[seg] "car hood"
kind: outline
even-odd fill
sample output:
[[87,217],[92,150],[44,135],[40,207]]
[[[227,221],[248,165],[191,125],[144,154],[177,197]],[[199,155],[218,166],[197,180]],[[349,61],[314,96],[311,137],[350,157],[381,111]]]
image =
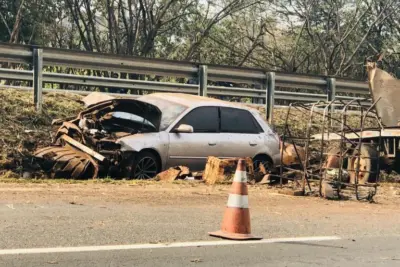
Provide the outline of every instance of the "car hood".
[[98,92],[94,92],[89,94],[80,100],[85,104],[83,105],[87,108],[91,106],[95,105],[101,102],[108,100],[116,99],[116,98],[108,94]]

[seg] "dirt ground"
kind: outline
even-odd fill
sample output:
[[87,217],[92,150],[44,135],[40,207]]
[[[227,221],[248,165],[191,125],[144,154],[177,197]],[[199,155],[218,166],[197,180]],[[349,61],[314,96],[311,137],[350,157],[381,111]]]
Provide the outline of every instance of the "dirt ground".
[[[123,182],[115,184],[110,184],[90,181],[85,183],[70,184],[64,183],[0,183],[0,199],[8,203],[43,203],[68,202],[71,204],[84,204],[108,202],[119,203],[130,203],[139,204],[143,203],[153,205],[183,205],[187,206],[194,205],[212,205],[213,201],[219,201],[227,198],[230,190],[230,185],[220,185],[208,186],[200,182],[184,181],[175,183],[153,182]],[[324,206],[339,202],[334,200],[327,200],[314,196],[293,196],[284,194],[280,188],[261,185],[249,185],[249,197],[252,206],[267,206],[271,205],[275,206],[278,201],[280,206],[287,207],[300,202],[306,202],[312,210],[324,209]],[[385,184],[379,188],[378,193],[374,198],[375,203],[351,200],[339,201],[349,207],[357,208],[365,205],[372,209],[390,209],[397,208],[400,203],[400,184]]]

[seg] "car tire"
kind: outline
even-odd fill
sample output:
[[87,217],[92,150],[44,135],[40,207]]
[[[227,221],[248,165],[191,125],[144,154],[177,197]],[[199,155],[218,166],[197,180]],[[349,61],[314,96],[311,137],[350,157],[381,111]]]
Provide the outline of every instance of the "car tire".
[[131,168],[130,179],[138,179],[145,180],[153,178],[159,173],[161,169],[161,165],[158,159],[154,153],[148,151],[144,151],[135,155]]
[[352,155],[353,156],[349,162],[347,170],[348,170],[350,177],[350,184],[356,184],[356,172],[355,170],[357,166],[357,156],[360,155],[360,170],[358,180],[358,184],[372,183],[376,183],[378,178],[378,174],[379,168],[378,170],[379,153],[376,145],[372,144],[362,144],[360,149],[361,153],[359,153],[359,148],[355,148]]

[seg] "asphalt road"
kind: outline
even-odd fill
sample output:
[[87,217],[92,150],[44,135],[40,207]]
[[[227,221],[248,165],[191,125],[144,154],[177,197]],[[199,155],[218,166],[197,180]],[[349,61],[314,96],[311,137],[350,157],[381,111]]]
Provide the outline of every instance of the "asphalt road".
[[[140,243],[176,242],[206,240],[214,240],[206,234],[210,231],[219,230],[225,203],[215,206],[205,203],[194,206],[187,206],[181,204],[165,206],[141,205],[114,203],[84,204],[54,203],[52,204],[14,204],[0,205],[0,249],[42,247],[73,246],[104,245],[114,245]],[[252,232],[265,238],[297,237],[306,236],[339,236],[352,237],[400,235],[400,213],[396,210],[377,213],[368,209],[362,210],[362,206],[356,206],[358,210],[343,212],[329,211],[329,206],[322,204],[326,211],[314,211],[312,206],[308,209],[301,204],[299,199],[292,207],[278,207],[273,208],[255,207],[251,209]],[[328,203],[333,206],[339,203]]]
[[[219,239],[208,236],[207,232],[219,230],[226,200],[226,191],[215,190],[211,192],[208,187],[195,187],[193,191],[179,188],[172,192],[164,190],[155,193],[146,189],[126,187],[126,193],[119,186],[92,187],[90,191],[85,191],[79,186],[70,190],[56,186],[6,187],[0,193],[0,266],[244,266],[400,266],[400,215],[397,204],[375,204],[352,202],[336,202],[307,197],[289,197],[256,190],[251,191],[251,213],[252,233],[262,235],[267,241],[273,238],[289,238],[323,236],[339,236],[340,240],[314,242],[307,239],[303,242],[247,243],[221,246]],[[114,248],[99,251],[98,246],[113,246],[131,245],[140,247],[122,250]],[[56,252],[50,248],[73,247],[67,252]],[[212,246],[194,245],[190,242],[214,242]],[[183,243],[178,247],[162,247],[163,244],[174,244],[178,242]],[[43,250],[36,254],[28,254],[31,248]],[[96,248],[91,251],[82,251],[81,246]],[[162,244],[157,248],[139,244]]]
[[260,266],[287,267],[294,266],[298,267],[321,266],[350,266],[354,267],[399,266],[400,262],[400,237],[374,237],[358,239],[344,239],[331,241],[311,242],[288,242],[265,244],[252,244],[240,243],[239,245],[205,246],[174,248],[140,249],[92,252],[43,253],[39,254],[5,255],[0,255],[0,266],[97,266],[109,267],[114,266],[227,266]]

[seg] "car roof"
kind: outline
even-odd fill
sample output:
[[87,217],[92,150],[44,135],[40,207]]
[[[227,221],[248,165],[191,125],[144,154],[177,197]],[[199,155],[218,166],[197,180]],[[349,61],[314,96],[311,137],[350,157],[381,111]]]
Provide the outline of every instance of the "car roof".
[[225,101],[213,98],[199,96],[195,95],[179,93],[154,93],[150,94],[140,97],[139,100],[146,101],[146,98],[155,98],[162,99],[168,101],[173,102],[192,108],[203,106],[213,106],[230,107],[243,109],[250,110],[255,110],[252,108],[247,106],[242,103]]

